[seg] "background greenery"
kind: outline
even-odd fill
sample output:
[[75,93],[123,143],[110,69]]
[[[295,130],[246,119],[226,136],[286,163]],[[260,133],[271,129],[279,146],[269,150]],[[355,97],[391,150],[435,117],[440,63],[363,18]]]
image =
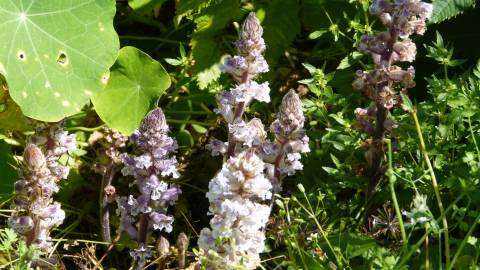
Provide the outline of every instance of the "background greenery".
[[[255,11],[263,26],[270,72],[261,78],[270,82],[272,100],[270,104],[255,104],[246,115],[259,117],[270,124],[284,92],[293,87],[302,95],[312,152],[304,158],[304,173],[287,179],[267,229],[268,251],[263,256],[265,269],[439,269],[445,264],[444,241],[441,234],[440,215],[427,167],[418,143],[417,128],[410,114],[401,110],[391,113],[399,124],[392,137],[395,189],[400,207],[405,213],[412,210],[412,201],[417,193],[425,194],[432,215],[426,224],[411,224],[405,214],[409,249],[403,250],[387,180],[382,181],[368,205],[365,198],[367,167],[361,145],[362,135],[353,129],[355,108],[369,105],[362,95],[351,90],[355,70],[371,67],[370,59],[356,52],[355,45],[362,35],[382,28],[368,13],[369,0],[273,0],[255,1],[221,0],[134,0],[116,2],[114,25],[122,47],[131,46],[138,48],[122,49],[104,93],[96,96],[78,112],[62,113],[52,118],[66,117],[67,129],[77,134],[79,149],[75,154],[74,168],[57,196],[67,213],[65,224],[53,233],[59,244],[56,251],[67,269],[100,265],[107,269],[128,269],[129,257],[125,248],[133,244],[126,238],[120,238],[113,249],[106,253],[108,246],[99,242],[98,195],[101,177],[92,170],[97,157],[96,148],[88,143],[89,135],[105,123],[129,135],[138,124],[144,113],[158,104],[165,112],[180,147],[179,156],[182,166],[182,176],[178,181],[184,192],[174,210],[176,219],[174,233],[167,236],[172,244],[181,231],[190,237],[191,249],[196,247],[197,232],[208,224],[206,193],[209,181],[221,165],[221,160],[211,157],[203,147],[209,137],[225,138],[226,132],[214,113],[216,93],[232,83],[228,75],[221,74],[217,66],[224,54],[235,54],[232,42],[236,39],[241,22],[248,12]],[[478,29],[480,10],[475,0],[438,0],[434,3],[434,14],[425,35],[414,39],[419,51],[415,63],[417,86],[409,91],[409,95],[417,110],[420,126],[439,186],[449,226],[452,267],[456,269],[478,269],[480,250],[478,223],[480,190],[480,151],[477,144],[480,130],[480,34]],[[21,155],[26,136],[31,134],[32,126],[11,98],[14,90],[6,87],[0,90],[0,185],[1,224],[5,226],[16,173],[16,156]],[[22,250],[21,254],[34,255],[14,239],[6,233],[0,249],[0,264],[9,262],[7,253]],[[132,75],[115,71],[121,68],[154,76],[146,76],[130,86]],[[139,83],[144,90],[135,93],[143,99],[133,105],[127,93]],[[42,120],[51,120],[44,106],[30,116]],[[120,188],[128,188],[119,173],[113,183]],[[142,112],[133,116],[128,110]],[[31,105],[18,103],[22,109]],[[114,219],[111,224],[116,227],[119,221]],[[193,262],[193,252],[188,259]]]

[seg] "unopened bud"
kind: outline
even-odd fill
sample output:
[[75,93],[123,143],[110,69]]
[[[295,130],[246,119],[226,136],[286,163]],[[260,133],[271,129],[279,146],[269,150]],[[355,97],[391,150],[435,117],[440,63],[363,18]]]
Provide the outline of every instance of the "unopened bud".
[[25,149],[24,152],[24,156],[23,154],[25,164],[28,170],[33,171],[37,171],[45,167],[46,163],[45,157],[40,148],[38,147],[34,144],[28,144]]
[[166,256],[169,254],[170,244],[168,240],[165,237],[161,236],[160,236],[157,242],[157,251],[158,251],[160,256]]
[[242,26],[242,29],[240,34],[240,38],[246,40],[248,39],[255,40],[262,38],[263,33],[263,29],[261,26],[260,22],[256,16],[254,12],[250,12],[246,19],[245,20]]
[[140,129],[145,130],[161,131],[165,132],[169,130],[166,120],[165,116],[163,112],[160,108],[156,108],[149,113],[148,114],[145,118]]
[[286,131],[294,132],[300,128],[303,127],[305,119],[303,114],[302,107],[302,103],[299,97],[292,88],[283,98],[279,111],[278,115],[278,119]]
[[179,269],[184,269],[185,267],[186,252],[188,248],[189,242],[189,240],[186,234],[182,232],[183,233],[180,233],[177,239],[178,257],[178,265]]

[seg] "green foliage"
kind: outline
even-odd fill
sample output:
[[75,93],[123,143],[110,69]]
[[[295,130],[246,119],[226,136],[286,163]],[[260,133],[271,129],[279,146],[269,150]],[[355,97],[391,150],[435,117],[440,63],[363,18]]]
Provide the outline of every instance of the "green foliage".
[[5,77],[9,86],[11,97],[20,107],[25,115],[37,119],[47,121],[57,121],[65,117],[79,112],[84,105],[89,101],[90,96],[103,88],[109,67],[113,64],[118,51],[118,39],[113,27],[112,21],[115,11],[115,2],[110,0],[90,1],[76,0],[72,2],[67,0],[57,1],[39,1],[29,0],[15,1],[1,0],[0,5],[0,16],[2,20],[2,31],[0,31],[0,71]]
[[18,176],[16,168],[16,162],[13,156],[12,150],[10,145],[9,145],[4,141],[0,139],[0,173],[1,171],[0,178],[0,197],[6,198],[10,196],[13,191],[13,185],[16,180],[17,176]]
[[241,13],[238,0],[223,0],[204,9],[194,17],[194,22],[196,27],[191,37],[190,45],[192,48],[192,56],[195,61],[194,72],[197,76],[198,85],[200,89],[204,89],[213,82],[220,77],[220,72],[218,65],[221,61],[221,56],[223,55],[222,44],[224,41],[221,32],[232,20],[240,18]]
[[[183,193],[172,210],[175,220],[172,234],[163,234],[173,246],[179,233],[184,232],[190,236],[190,250],[197,248],[195,235],[208,224],[208,202],[205,196],[209,181],[221,167],[221,160],[205,151],[205,144],[213,137],[225,140],[228,132],[215,110],[215,94],[232,86],[231,77],[220,75],[218,66],[225,54],[235,54],[233,42],[247,12],[255,12],[264,29],[270,73],[261,81],[269,80],[272,103],[252,105],[245,113],[247,118],[259,117],[267,128],[275,116],[283,93],[290,88],[296,89],[302,99],[311,152],[302,157],[303,173],[283,179],[283,191],[276,195],[270,221],[267,227],[267,251],[261,255],[263,269],[425,269],[428,261],[431,269],[444,269],[445,261],[442,221],[411,112],[417,113],[425,143],[437,180],[449,227],[452,269],[474,269],[479,265],[480,245],[478,228],[480,195],[480,67],[479,52],[472,49],[478,37],[476,30],[479,9],[472,0],[435,0],[432,20],[426,35],[411,40],[417,44],[417,59],[411,65],[415,67],[417,88],[401,93],[402,109],[392,110],[390,117],[399,125],[388,135],[393,149],[393,185],[407,233],[408,250],[403,249],[386,179],[381,180],[370,201],[364,195],[369,178],[363,135],[355,130],[358,124],[354,110],[371,106],[352,86],[356,69],[372,69],[370,57],[357,52],[356,46],[361,36],[378,30],[381,23],[370,16],[368,10],[371,0],[142,0],[116,1],[115,29],[119,32],[123,47],[108,76],[108,69],[117,55],[118,44],[112,26],[114,0],[0,1],[0,73],[6,74],[9,88],[2,80],[0,91],[0,222],[5,225],[10,214],[11,197],[24,145],[29,141],[35,126],[45,124],[29,120],[26,115],[45,120],[63,120],[67,130],[76,133],[79,148],[73,157],[64,156],[61,161],[74,166],[55,197],[67,214],[67,220],[53,234],[59,241],[53,254],[68,269],[101,267],[105,269],[127,269],[131,259],[127,249],[136,247],[136,242],[123,235],[111,246],[99,241],[98,198],[103,169],[98,159],[108,148],[93,141],[106,126],[130,135],[147,111],[158,106],[162,108],[179,147],[180,178],[172,181],[182,187]],[[38,257],[33,246],[29,247],[10,230],[1,229],[0,234],[0,268],[29,269],[28,263]],[[120,166],[115,167],[112,182],[117,194],[128,194],[129,187]],[[154,248],[151,268],[162,268],[157,262],[166,258],[167,267],[176,268],[176,253],[162,258]],[[109,206],[112,233],[120,225],[113,202]],[[59,94],[45,88],[46,75]],[[423,195],[426,201],[420,207],[414,203],[418,195]],[[35,53],[49,55],[50,59],[35,61]],[[18,48],[24,49],[25,62],[19,61]],[[57,58],[59,50],[66,52],[67,58]],[[160,235],[156,232],[149,236],[150,243]],[[23,24],[21,10],[27,10],[30,5]],[[128,145],[120,151],[128,153],[133,149]],[[92,93],[92,105],[84,89]],[[192,256],[187,256],[187,265],[195,260]],[[63,107],[64,99],[72,106]]]
[[8,228],[0,229],[0,265],[3,267],[1,268],[9,266],[9,269],[20,270],[31,270],[35,269],[31,266],[33,261],[39,258],[40,252],[35,246],[31,246],[27,247],[25,241],[19,239],[13,230]]
[[434,0],[433,3],[433,12],[431,17],[429,21],[433,23],[439,23],[445,20],[448,20],[462,13],[470,8],[475,6],[477,1],[475,0]]
[[156,105],[160,97],[171,84],[170,78],[161,64],[143,52],[133,47],[125,47],[120,50],[116,63],[112,66],[109,80],[105,89],[92,97],[92,101],[99,116],[111,127],[125,134],[131,134],[140,124],[146,113]]
[[167,0],[129,0],[128,3],[130,7],[134,10],[138,12],[147,12],[151,11],[155,6],[159,7]]
[[300,31],[299,11],[300,5],[297,0],[284,1],[282,0],[272,0],[266,8],[265,18],[263,22],[264,32],[264,38],[268,48],[265,55],[268,62],[272,67],[276,66],[278,59],[285,51],[288,48]]

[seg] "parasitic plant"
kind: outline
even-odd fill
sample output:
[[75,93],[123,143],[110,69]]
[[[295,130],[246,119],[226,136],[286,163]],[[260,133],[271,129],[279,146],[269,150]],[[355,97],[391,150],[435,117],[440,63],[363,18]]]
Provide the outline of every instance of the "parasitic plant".
[[69,134],[58,126],[54,125],[44,130],[42,135],[33,136],[25,148],[23,156],[23,162],[20,173],[20,179],[15,182],[15,195],[13,207],[14,212],[9,219],[9,225],[20,235],[24,236],[27,244],[36,244],[45,255],[53,250],[50,234],[51,229],[62,224],[65,217],[65,213],[61,208],[60,203],[53,201],[53,195],[59,191],[58,182],[63,179],[66,179],[69,173],[69,168],[60,164],[58,161],[60,157],[76,149],[76,142],[75,135]]
[[271,210],[272,193],[281,190],[281,179],[303,168],[300,159],[300,153],[309,151],[308,138],[303,130],[304,117],[302,111],[302,104],[297,94],[292,90],[287,93],[283,99],[277,119],[270,125],[276,140],[272,142],[268,139],[263,123],[256,117],[247,122],[242,114],[253,99],[263,102],[270,102],[268,82],[260,84],[252,80],[258,75],[268,71],[268,66],[263,56],[265,45],[262,35],[263,30],[254,13],[250,13],[243,24],[239,39],[235,43],[238,55],[226,58],[221,68],[225,72],[230,73],[237,83],[230,91],[223,91],[217,96],[218,106],[217,113],[221,114],[228,126],[229,133],[228,143],[212,138],[207,146],[213,155],[223,154],[224,160],[222,168],[210,182],[207,197],[210,202],[209,214],[213,216],[210,222],[210,228],[201,229],[198,246],[203,250],[201,254],[203,264],[216,269],[256,269],[260,264],[260,255],[265,249],[265,229]]
[[361,39],[357,47],[360,52],[368,54],[372,57],[375,66],[373,70],[365,71],[361,70],[357,71],[355,80],[352,85],[354,89],[363,93],[373,104],[367,108],[356,108],[355,113],[357,121],[356,128],[370,136],[363,144],[366,149],[365,157],[370,168],[370,178],[367,193],[367,198],[371,195],[385,171],[384,161],[385,145],[384,138],[398,125],[389,117],[389,113],[393,108],[401,106],[401,98],[399,93],[404,93],[415,85],[414,79],[415,71],[413,67],[403,68],[397,64],[401,62],[414,62],[416,54],[416,45],[408,38],[413,34],[423,34],[426,29],[425,21],[432,14],[432,5],[418,0],[374,0],[369,9],[371,14],[377,16],[386,29],[376,34],[364,35]]
[[121,172],[126,176],[131,175],[135,178],[134,183],[137,189],[137,195],[122,196],[117,198],[118,209],[117,211],[121,218],[119,232],[124,232],[139,243],[137,248],[129,253],[134,260],[136,269],[142,269],[148,258],[152,256],[152,252],[147,246],[147,238],[151,230],[164,231],[168,233],[172,231],[173,217],[167,214],[168,206],[174,204],[181,193],[179,186],[167,183],[161,179],[167,177],[179,178],[177,167],[178,162],[172,154],[177,150],[177,144],[174,139],[168,136],[169,128],[166,121],[165,116],[160,108],[156,108],[145,117],[141,126],[131,135],[131,140],[136,147],[136,155],[123,155],[124,167]]

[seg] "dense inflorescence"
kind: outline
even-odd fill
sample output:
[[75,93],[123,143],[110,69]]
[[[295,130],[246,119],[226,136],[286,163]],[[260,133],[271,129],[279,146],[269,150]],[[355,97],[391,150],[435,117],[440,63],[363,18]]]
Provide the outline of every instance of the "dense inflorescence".
[[359,108],[355,111],[357,122],[355,128],[372,136],[363,143],[366,150],[365,157],[371,169],[370,179],[367,194],[371,194],[382,176],[384,171],[382,163],[384,148],[384,136],[398,125],[392,120],[388,118],[389,111],[401,104],[401,98],[398,92],[406,92],[406,90],[415,86],[414,78],[415,70],[411,66],[405,69],[395,64],[399,62],[411,62],[415,60],[416,52],[416,45],[408,37],[414,33],[422,35],[426,29],[425,22],[432,12],[432,5],[418,0],[375,0],[369,8],[371,14],[377,16],[386,29],[385,31],[375,34],[363,36],[357,48],[362,53],[371,54],[376,69],[368,71],[358,70],[352,87],[362,93],[374,103],[368,109]]
[[147,238],[149,231],[154,230],[171,232],[174,218],[166,213],[168,206],[174,204],[181,192],[179,187],[161,180],[164,177],[178,178],[179,174],[177,170],[177,160],[172,154],[176,152],[177,146],[176,141],[168,135],[169,128],[162,110],[158,108],[149,113],[145,118],[141,126],[131,137],[131,141],[136,147],[137,155],[123,155],[123,161],[125,166],[121,172],[125,175],[131,175],[135,178],[134,183],[138,191],[138,196],[130,195],[117,198],[118,209],[121,219],[119,231],[127,233],[130,237],[138,242],[138,248],[130,252],[131,256],[136,260],[138,269],[143,267],[147,258],[151,256],[152,252],[147,246]]
[[53,200],[53,195],[59,191],[58,182],[63,179],[66,179],[69,173],[69,167],[62,165],[58,162],[63,155],[71,152],[76,149],[76,142],[75,135],[70,134],[55,125],[54,127],[44,130],[44,134],[31,137],[32,143],[27,144],[23,157],[23,162],[20,173],[20,179],[15,182],[15,195],[13,209],[14,211],[9,220],[9,225],[19,234],[25,237],[27,244],[34,244],[38,246],[42,252],[47,253],[51,251],[52,247],[50,233],[51,229],[62,224],[65,217],[65,213],[61,208],[59,203]]
[[281,179],[303,168],[300,159],[300,153],[309,152],[308,139],[303,129],[304,119],[301,102],[297,94],[292,90],[285,95],[276,120],[270,125],[276,141],[270,141],[260,119],[256,118],[246,121],[243,117],[244,110],[252,100],[270,102],[268,83],[259,84],[252,80],[260,73],[268,71],[268,66],[263,57],[265,46],[262,36],[263,30],[254,13],[250,13],[244,22],[239,39],[235,44],[239,55],[232,57],[227,57],[220,69],[231,74],[238,84],[229,91],[223,91],[217,96],[218,108],[217,113],[221,114],[228,125],[229,139],[225,142],[212,138],[207,146],[213,155],[224,155],[224,163],[222,168],[210,182],[207,197],[210,202],[209,214],[213,216],[210,222],[210,228],[202,229],[198,243],[204,254],[203,263],[216,269],[256,269],[260,263],[260,255],[265,249],[264,243],[265,239],[264,229],[270,216],[272,193],[280,191]]

